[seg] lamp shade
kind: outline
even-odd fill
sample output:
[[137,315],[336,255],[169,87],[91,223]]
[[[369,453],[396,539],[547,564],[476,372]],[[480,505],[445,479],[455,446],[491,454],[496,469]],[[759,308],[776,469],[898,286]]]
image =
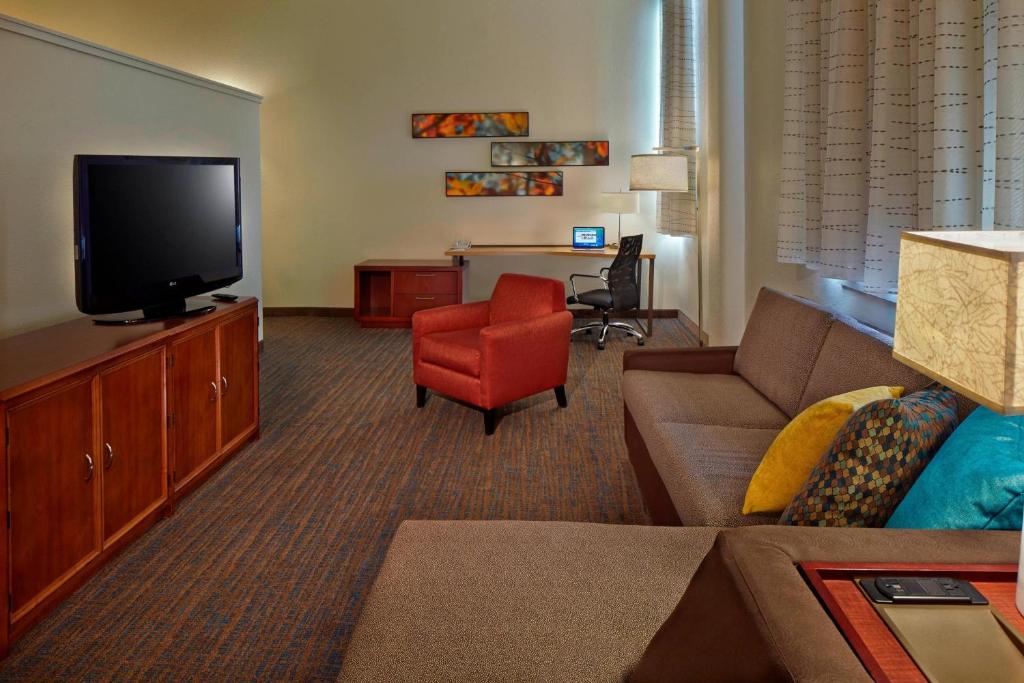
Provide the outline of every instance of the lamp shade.
[[665,154],[632,155],[630,166],[630,190],[639,191],[688,192],[687,157],[679,155]]
[[619,214],[634,214],[638,212],[638,195],[632,192],[603,192],[600,196],[600,207],[603,212]]
[[894,344],[895,358],[996,412],[1009,415],[1024,415],[1024,233],[1017,231],[964,231],[960,232],[907,232],[902,234]]

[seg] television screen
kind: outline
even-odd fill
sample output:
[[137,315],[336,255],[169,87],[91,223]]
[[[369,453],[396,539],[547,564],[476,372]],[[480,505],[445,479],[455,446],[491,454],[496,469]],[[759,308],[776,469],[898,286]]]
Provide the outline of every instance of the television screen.
[[151,311],[184,309],[183,299],[229,285],[242,277],[239,159],[235,158],[96,156],[78,155],[75,159],[75,204],[76,288],[78,308],[86,314],[113,313],[139,309]]

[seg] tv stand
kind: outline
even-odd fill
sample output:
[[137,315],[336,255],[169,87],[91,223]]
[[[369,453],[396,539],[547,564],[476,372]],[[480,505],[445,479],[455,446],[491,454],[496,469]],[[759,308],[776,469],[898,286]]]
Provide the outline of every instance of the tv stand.
[[95,325],[129,325],[155,322],[174,317],[194,317],[208,314],[217,309],[212,305],[206,305],[195,308],[189,309],[185,299],[175,301],[157,306],[142,308],[142,317],[126,318],[92,318]]

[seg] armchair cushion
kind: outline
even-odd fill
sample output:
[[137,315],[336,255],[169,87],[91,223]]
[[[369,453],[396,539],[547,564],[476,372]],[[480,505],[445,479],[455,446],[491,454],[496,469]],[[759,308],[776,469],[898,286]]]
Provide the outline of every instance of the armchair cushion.
[[506,322],[529,319],[565,310],[564,286],[561,282],[547,278],[505,273],[499,278],[490,301],[490,324],[494,325]]
[[421,341],[420,358],[424,361],[444,367],[475,377],[479,377],[481,364],[480,339],[481,328],[471,328],[471,329],[436,332],[424,336]]

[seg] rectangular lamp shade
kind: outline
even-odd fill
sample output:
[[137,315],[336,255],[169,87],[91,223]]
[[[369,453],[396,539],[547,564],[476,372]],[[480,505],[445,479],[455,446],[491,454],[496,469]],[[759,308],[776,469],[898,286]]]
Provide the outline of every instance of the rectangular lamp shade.
[[632,155],[630,166],[630,190],[637,191],[688,192],[687,157],[679,155],[667,154]]
[[894,349],[895,358],[996,412],[1009,415],[1024,415],[1024,232],[1018,231],[903,232],[901,243]]
[[638,195],[632,192],[603,192],[600,196],[600,207],[603,212],[619,214],[633,214],[638,213]]

